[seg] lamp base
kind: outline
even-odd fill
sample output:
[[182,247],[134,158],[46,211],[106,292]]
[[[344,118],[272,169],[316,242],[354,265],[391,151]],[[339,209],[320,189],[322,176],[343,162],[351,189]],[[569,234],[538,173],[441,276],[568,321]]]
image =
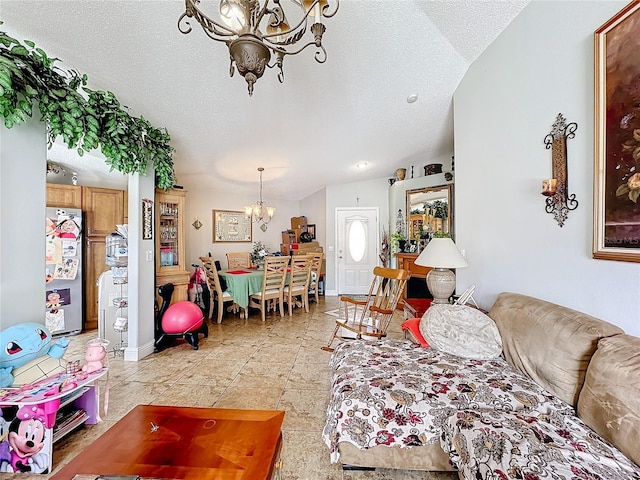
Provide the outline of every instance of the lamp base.
[[450,269],[440,268],[434,268],[428,272],[426,279],[427,286],[434,298],[432,303],[437,304],[448,304],[449,300],[455,289],[456,284],[455,275]]

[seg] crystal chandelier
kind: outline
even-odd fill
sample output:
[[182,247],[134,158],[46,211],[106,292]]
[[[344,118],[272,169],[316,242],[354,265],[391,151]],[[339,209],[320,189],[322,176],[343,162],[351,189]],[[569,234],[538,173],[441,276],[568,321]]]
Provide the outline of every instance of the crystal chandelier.
[[[284,9],[280,4],[281,0],[219,0],[219,11],[220,21],[214,20],[202,12],[198,7],[200,0],[185,0],[185,11],[178,20],[178,30],[186,35],[192,31],[192,25],[187,18],[194,18],[201,26],[207,36],[212,39],[226,43],[230,53],[230,76],[234,76],[235,67],[247,82],[249,95],[253,93],[254,84],[263,74],[266,67],[279,69],[278,78],[281,84],[284,80],[283,61],[285,56],[299,53],[311,45],[316,47],[315,59],[319,63],[324,63],[328,56],[321,40],[326,28],[322,23],[322,17],[329,18],[334,16],[339,7],[339,0],[288,0],[300,11],[301,19],[291,26],[285,15]],[[311,21],[310,31],[314,39],[301,46],[296,46],[303,38]],[[275,56],[275,63],[269,64],[272,52]],[[329,1],[336,4],[332,10],[329,6]],[[262,21],[266,15],[269,20]],[[261,31],[261,22],[264,27]]]
[[270,222],[276,211],[275,207],[269,206],[265,206],[262,193],[263,191],[263,182],[262,177],[264,169],[262,166],[257,169],[260,173],[260,186],[259,199],[256,204],[245,207],[245,214],[251,217],[252,222],[261,223],[260,228],[263,232],[266,232],[268,223]]

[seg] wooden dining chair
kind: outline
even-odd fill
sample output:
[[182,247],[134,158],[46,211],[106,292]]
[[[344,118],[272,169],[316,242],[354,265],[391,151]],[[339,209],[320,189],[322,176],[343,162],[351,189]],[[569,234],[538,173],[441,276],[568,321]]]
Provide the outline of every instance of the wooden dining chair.
[[309,288],[309,292],[314,294],[315,302],[318,303],[319,301],[319,291],[318,284],[319,284],[324,254],[323,252],[313,253],[309,253],[308,255],[311,259],[311,272]]
[[275,310],[277,302],[281,317],[284,316],[283,304],[284,286],[287,272],[287,268],[289,261],[289,257],[283,256],[267,256],[264,265],[264,271],[262,291],[249,296],[249,307],[253,307],[261,310],[262,321],[266,321],[266,311],[272,307]]
[[234,298],[227,292],[222,290],[219,277],[212,257],[200,257],[206,276],[206,280],[210,293],[210,306],[209,310],[210,314],[209,318],[212,318],[214,310],[214,306],[217,302],[217,324],[221,323],[224,310],[224,303],[230,302],[234,302]]
[[289,273],[289,279],[288,283],[284,288],[284,298],[288,305],[289,316],[292,316],[293,305],[297,301],[297,297],[300,297],[301,304],[307,314],[309,311],[309,294],[308,296],[312,261],[310,255],[295,255],[291,257]]
[[226,254],[228,263],[228,269],[239,268],[247,268],[251,267],[251,261],[249,252],[234,252]]
[[374,267],[373,272],[374,276],[367,296],[360,301],[347,296],[340,297],[340,306],[335,328],[327,345],[321,349],[332,352],[334,349],[332,345],[334,341],[351,340],[355,339],[378,340],[386,336],[387,329],[391,321],[398,302],[402,295],[405,285],[411,274],[408,270]]

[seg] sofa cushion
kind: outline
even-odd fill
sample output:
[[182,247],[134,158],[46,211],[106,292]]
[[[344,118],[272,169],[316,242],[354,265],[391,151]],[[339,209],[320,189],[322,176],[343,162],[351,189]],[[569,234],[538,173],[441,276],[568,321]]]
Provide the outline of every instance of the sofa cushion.
[[537,412],[523,413],[508,412],[495,409],[457,411],[449,417],[440,438],[442,449],[449,454],[451,463],[461,472],[461,478],[468,479],[535,480],[550,479],[583,480],[640,480],[640,468],[618,450],[592,431],[580,418],[557,411],[542,415]]
[[616,447],[640,466],[640,392],[637,387],[638,372],[640,372],[640,338],[624,335],[618,335],[613,337],[601,339],[588,367],[583,388],[580,394],[577,407],[578,414],[591,428]]
[[575,406],[583,383],[588,364],[601,338],[624,333],[619,327],[580,312],[542,300],[515,293],[504,292],[500,294],[488,314],[496,323],[501,335],[505,359],[515,368],[528,375],[541,386],[564,401]]
[[433,304],[425,313],[420,323],[420,330],[427,343],[432,347],[445,352],[462,357],[485,360],[498,357],[502,351],[500,335],[494,321],[489,317],[477,309],[463,305]]

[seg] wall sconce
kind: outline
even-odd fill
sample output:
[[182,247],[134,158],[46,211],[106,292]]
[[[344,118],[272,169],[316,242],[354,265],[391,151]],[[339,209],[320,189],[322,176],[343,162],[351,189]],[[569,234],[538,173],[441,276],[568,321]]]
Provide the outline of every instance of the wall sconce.
[[575,194],[568,195],[568,182],[567,153],[566,140],[575,137],[575,132],[578,126],[575,122],[566,124],[566,120],[560,112],[552,126],[551,132],[544,137],[545,149],[551,149],[552,153],[552,178],[542,181],[542,195],[546,196],[545,211],[553,215],[560,227],[563,227],[569,211],[575,210],[578,206],[578,202],[575,198]]
[[196,230],[198,230],[204,225],[196,218],[192,225]]

